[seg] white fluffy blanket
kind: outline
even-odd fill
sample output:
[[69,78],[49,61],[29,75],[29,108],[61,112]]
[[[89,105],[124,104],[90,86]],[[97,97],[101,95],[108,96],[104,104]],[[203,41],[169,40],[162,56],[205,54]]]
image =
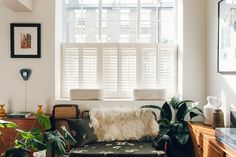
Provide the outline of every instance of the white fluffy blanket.
[[102,108],[96,108],[98,109],[93,109],[90,111],[91,127],[93,127],[95,133],[99,141],[108,141],[121,140],[119,141],[128,140],[139,140],[144,137],[147,136],[157,136],[159,131],[157,122],[155,118],[155,116],[152,111],[144,109],[138,109],[116,108],[106,109]]

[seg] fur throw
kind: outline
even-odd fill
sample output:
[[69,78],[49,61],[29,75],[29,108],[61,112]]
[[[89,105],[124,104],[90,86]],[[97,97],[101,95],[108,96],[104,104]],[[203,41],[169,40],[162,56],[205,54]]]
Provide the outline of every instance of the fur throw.
[[96,108],[98,109],[93,109],[90,111],[91,127],[93,127],[95,133],[99,141],[112,141],[117,140],[121,141],[128,140],[139,140],[144,137],[147,136],[157,136],[159,131],[158,123],[157,123],[155,114],[150,110],[144,109],[111,108],[112,109]]

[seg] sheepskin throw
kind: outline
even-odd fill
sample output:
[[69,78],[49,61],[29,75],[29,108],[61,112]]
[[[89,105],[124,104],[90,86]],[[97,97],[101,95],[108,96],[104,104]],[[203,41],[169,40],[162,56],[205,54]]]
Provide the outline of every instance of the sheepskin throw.
[[112,141],[117,140],[121,141],[128,140],[139,140],[144,137],[147,136],[157,136],[159,131],[158,126],[155,115],[152,111],[143,109],[138,109],[116,108],[106,109],[102,108],[96,108],[98,109],[93,109],[90,111],[91,127],[93,127],[95,133],[99,141]]

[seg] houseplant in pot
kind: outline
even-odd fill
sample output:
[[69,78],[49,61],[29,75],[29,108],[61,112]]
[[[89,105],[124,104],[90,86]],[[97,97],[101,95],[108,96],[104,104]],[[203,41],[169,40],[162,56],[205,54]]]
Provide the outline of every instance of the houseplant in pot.
[[[43,114],[38,114],[37,117],[37,121],[41,124],[42,128],[34,128],[30,130],[24,130],[18,129],[16,124],[12,123],[13,122],[0,121],[0,127],[3,128],[10,128],[14,129],[17,133],[17,135],[19,135],[14,142],[14,145],[6,150],[1,156],[6,157],[27,157],[33,155],[43,157],[41,156],[46,156],[46,151],[53,149],[57,155],[60,155],[65,154],[66,150],[66,141],[73,145],[77,142],[75,140],[63,125],[60,129],[61,130],[55,130],[49,131],[51,128],[51,123],[49,117]],[[45,131],[43,135],[43,130]],[[33,152],[37,152],[38,153],[33,153]]]
[[[189,141],[190,134],[189,134],[187,118],[189,115],[191,121],[193,117],[201,116],[203,115],[202,110],[195,105],[197,104],[190,100],[180,100],[179,96],[176,96],[172,98],[170,102],[165,102],[162,107],[154,105],[146,105],[141,107],[144,108],[148,108],[160,110],[160,118],[158,121],[160,133],[158,138],[154,140],[154,145],[163,145],[159,142],[163,142],[164,141],[160,139],[166,138],[165,139],[169,138],[170,140],[169,145],[174,145],[176,149],[177,148],[184,148]],[[169,156],[175,156],[172,152],[169,152]],[[169,146],[173,149],[174,147]]]

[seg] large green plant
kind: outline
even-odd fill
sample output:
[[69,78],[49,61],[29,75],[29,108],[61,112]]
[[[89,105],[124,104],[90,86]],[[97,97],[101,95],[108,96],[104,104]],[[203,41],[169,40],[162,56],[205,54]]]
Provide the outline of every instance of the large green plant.
[[[0,128],[11,128],[16,130],[19,137],[14,141],[14,145],[6,150],[1,156],[6,157],[26,157],[31,155],[31,151],[39,151],[52,149],[54,150],[56,154],[61,155],[66,153],[66,141],[73,145],[77,142],[75,140],[64,126],[61,127],[60,130],[48,131],[46,131],[51,129],[51,123],[49,117],[43,114],[38,114],[37,116],[37,120],[41,125],[43,127],[43,130],[41,128],[34,128],[30,130],[25,131],[25,130],[18,129],[16,124],[11,122],[4,121],[0,121]],[[42,131],[46,130],[44,134],[43,135]],[[0,135],[2,138],[2,134],[0,131]],[[59,132],[63,132],[62,134]]]
[[[144,108],[150,108],[160,110],[160,118],[158,121],[160,133],[160,136],[168,135],[171,139],[175,138],[181,145],[185,145],[186,144],[188,140],[190,135],[189,134],[186,117],[189,115],[190,116],[190,120],[195,117],[203,114],[201,109],[197,107],[192,105],[193,101],[189,100],[180,100],[178,96],[176,96],[172,98],[170,102],[165,102],[162,107],[161,107],[154,105],[146,105],[141,107]],[[174,114],[171,113],[174,112]]]

